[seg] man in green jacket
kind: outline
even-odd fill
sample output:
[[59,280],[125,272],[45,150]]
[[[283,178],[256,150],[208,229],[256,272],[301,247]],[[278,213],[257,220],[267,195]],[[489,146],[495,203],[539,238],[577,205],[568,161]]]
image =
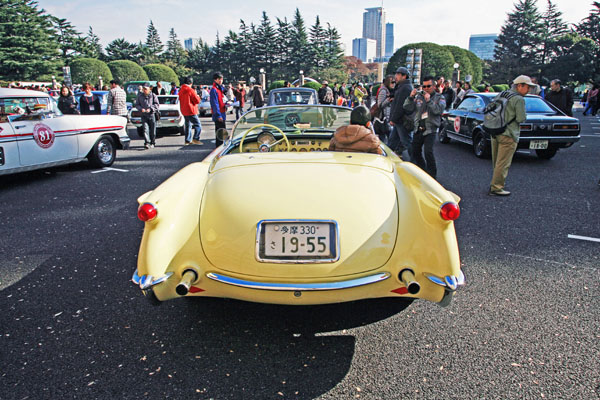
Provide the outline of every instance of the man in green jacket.
[[510,121],[505,131],[501,134],[494,136],[491,141],[492,150],[493,176],[490,185],[489,195],[504,196],[510,195],[510,192],[504,189],[506,177],[519,141],[520,127],[520,123],[526,120],[525,102],[523,97],[529,92],[530,88],[536,86],[528,76],[522,75],[514,79],[511,91],[517,95],[510,97],[507,103],[505,114],[505,121]]

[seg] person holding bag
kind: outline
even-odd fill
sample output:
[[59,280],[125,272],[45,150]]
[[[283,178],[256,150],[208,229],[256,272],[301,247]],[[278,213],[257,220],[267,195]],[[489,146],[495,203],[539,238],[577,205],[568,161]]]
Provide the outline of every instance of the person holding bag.
[[144,149],[155,148],[156,128],[156,117],[160,118],[159,109],[159,103],[158,98],[151,90],[149,83],[145,83],[142,88],[142,90],[138,94],[135,104],[136,109],[141,112],[141,118],[144,131],[144,138],[145,140]]

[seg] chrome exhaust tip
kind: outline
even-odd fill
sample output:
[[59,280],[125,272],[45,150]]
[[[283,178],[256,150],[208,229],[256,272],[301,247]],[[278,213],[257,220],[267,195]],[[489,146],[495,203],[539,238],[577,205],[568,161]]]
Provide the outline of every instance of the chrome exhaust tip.
[[184,271],[184,272],[180,281],[176,287],[176,293],[181,296],[184,296],[188,294],[191,286],[198,278],[198,274],[193,269],[188,269]]
[[415,295],[419,293],[420,289],[420,285],[415,279],[414,272],[409,269],[405,269],[400,272],[398,276],[400,281],[403,282],[407,289],[409,294]]

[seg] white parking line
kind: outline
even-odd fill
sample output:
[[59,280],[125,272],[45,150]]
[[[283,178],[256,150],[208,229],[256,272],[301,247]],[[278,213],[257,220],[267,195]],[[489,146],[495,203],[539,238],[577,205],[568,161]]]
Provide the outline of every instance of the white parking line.
[[600,238],[595,238],[583,236],[573,235],[570,234],[569,233],[568,238],[573,239],[596,242],[600,243]]
[[129,172],[128,170],[113,168],[109,167],[105,167],[100,170],[93,171],[91,172],[92,174],[104,172],[111,171],[125,172]]

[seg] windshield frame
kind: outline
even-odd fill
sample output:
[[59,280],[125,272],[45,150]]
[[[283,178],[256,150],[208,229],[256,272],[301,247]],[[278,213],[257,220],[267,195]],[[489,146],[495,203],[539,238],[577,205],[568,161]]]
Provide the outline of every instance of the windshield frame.
[[[339,126],[350,124],[350,116],[352,109],[347,107],[339,106],[315,104],[311,105],[303,104],[297,105],[289,105],[267,106],[250,110],[243,114],[235,123],[231,129],[228,141],[232,141],[240,138],[248,129],[261,124],[267,124],[276,126],[281,129],[284,133],[296,136],[305,134],[316,135],[320,134],[325,135],[332,135]],[[320,126],[282,127],[271,121],[264,122],[267,115],[274,110],[279,110],[283,111],[288,110],[291,115],[294,111],[302,110],[306,111],[327,110],[335,115],[335,122],[330,126]],[[251,123],[246,120],[253,113],[256,119],[261,117],[263,122],[258,122]],[[260,134],[261,130],[257,129],[252,132],[252,136]],[[301,126],[304,121],[300,121]],[[321,117],[324,114],[320,113]]]

